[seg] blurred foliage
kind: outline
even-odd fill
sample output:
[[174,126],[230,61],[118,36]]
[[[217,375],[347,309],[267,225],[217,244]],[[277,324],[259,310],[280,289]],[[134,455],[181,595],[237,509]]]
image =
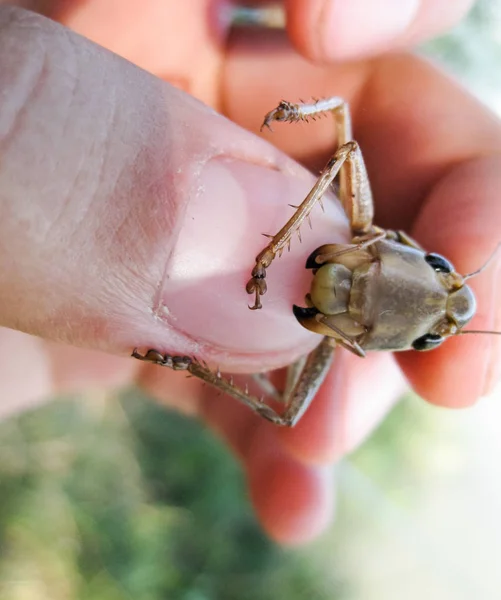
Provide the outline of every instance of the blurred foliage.
[[[302,551],[283,551],[264,537],[254,519],[238,465],[216,439],[197,423],[167,411],[132,391],[120,397],[63,399],[0,424],[0,599],[5,600],[97,600],[178,600],[359,600],[353,574],[345,559],[350,548],[358,559],[370,527],[378,526],[367,518],[382,497],[396,509],[420,502],[415,493],[429,473],[433,458],[422,450],[434,426],[434,410],[410,397],[400,404],[370,440],[340,468],[340,496],[337,523],[323,541]],[[479,72],[501,62],[501,43],[493,23],[499,27],[500,2],[481,0],[464,23],[447,36],[427,44],[423,50],[449,65],[484,98],[494,86]]]
[[445,63],[448,67],[459,75],[471,75],[472,78],[481,79],[478,75],[479,65],[492,64],[498,65],[501,58],[501,46],[498,39],[499,15],[501,8],[497,1],[489,0],[478,0],[471,11],[467,18],[446,35],[435,39],[427,43],[423,48],[426,52]]
[[465,83],[472,93],[501,113],[501,71],[498,67],[501,63],[501,0],[477,0],[468,17],[446,35],[437,38],[425,44],[422,49],[425,54],[442,63],[448,70]]
[[[351,599],[349,584],[330,564],[330,556],[321,553],[312,561],[309,550],[285,552],[267,539],[257,525],[248,500],[239,467],[227,451],[201,424],[161,408],[133,391],[120,397],[63,399],[0,424],[0,599],[5,600],[121,599],[240,600]],[[369,443],[352,458],[353,464],[383,485],[388,482],[396,488],[404,464],[415,477],[423,458],[409,432],[425,431],[427,410],[411,398],[401,404]],[[350,523],[350,512],[357,515],[359,508],[349,499],[342,511]],[[341,546],[347,532],[343,523],[339,528]],[[388,456],[398,456],[398,460],[388,461]]]
[[0,425],[0,598],[7,600],[26,598],[141,599],[177,598],[185,600],[225,599],[331,599],[331,589],[322,589],[322,577],[299,553],[286,553],[267,540],[255,523],[238,466],[218,441],[197,423],[167,411],[131,393],[123,398],[62,400]]

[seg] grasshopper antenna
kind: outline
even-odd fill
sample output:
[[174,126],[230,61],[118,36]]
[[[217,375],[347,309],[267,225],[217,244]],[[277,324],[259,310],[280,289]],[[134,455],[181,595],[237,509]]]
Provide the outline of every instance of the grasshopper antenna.
[[486,261],[480,268],[473,272],[469,274],[463,276],[464,282],[468,279],[476,276],[483,272],[489,265],[500,249],[501,247],[501,243],[498,243],[498,244],[490,256]]
[[501,331],[481,330],[466,330],[464,331],[458,331],[455,335],[476,334],[482,334],[497,335],[501,335]]
[[[501,247],[501,243],[498,244],[490,256],[486,261],[483,266],[471,273],[464,276],[463,279],[466,280],[476,276],[483,272],[490,264],[500,249]],[[483,330],[465,330],[463,331],[458,331],[455,335],[476,334],[501,335],[501,331]]]

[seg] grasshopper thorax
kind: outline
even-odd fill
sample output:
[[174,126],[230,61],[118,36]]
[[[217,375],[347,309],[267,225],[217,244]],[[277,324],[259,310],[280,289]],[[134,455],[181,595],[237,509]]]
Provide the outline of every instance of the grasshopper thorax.
[[306,266],[313,269],[314,275],[310,292],[305,299],[309,308],[294,307],[294,314],[301,324],[312,331],[335,338],[338,343],[359,354],[369,350],[427,350],[437,347],[448,337],[459,334],[476,313],[476,302],[472,290],[465,282],[467,278],[456,272],[452,264],[440,255],[427,253],[415,245],[392,239],[381,239],[362,248],[358,245],[331,244],[320,247],[309,257]]

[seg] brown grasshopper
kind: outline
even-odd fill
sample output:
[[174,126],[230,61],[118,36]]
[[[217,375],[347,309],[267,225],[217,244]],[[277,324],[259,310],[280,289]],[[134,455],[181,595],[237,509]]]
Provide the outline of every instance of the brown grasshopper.
[[[325,378],[333,359],[333,351],[337,344],[363,358],[368,350],[402,351],[412,349],[422,351],[436,348],[448,337],[466,333],[481,333],[461,330],[475,315],[476,305],[474,296],[466,280],[482,271],[484,267],[468,275],[459,275],[448,260],[437,254],[425,252],[412,238],[400,231],[385,230],[373,224],[374,209],[369,180],[359,146],[352,138],[351,120],[348,104],[338,96],[308,104],[294,104],[283,101],[265,116],[262,128],[274,121],[295,122],[329,111],[333,113],[337,130],[338,148],[321,173],[313,188],[290,219],[258,255],[246,290],[255,297],[251,310],[262,309],[261,296],[267,292],[266,270],[290,243],[291,238],[334,182],[339,178],[339,197],[350,222],[352,237],[350,244],[328,244],[316,249],[306,261],[306,268],[312,270],[313,278],[310,292],[305,299],[306,307],[293,306],[293,313],[302,326],[323,336],[322,341],[307,357],[290,366],[285,390],[282,396],[285,408],[280,414],[260,398],[237,386],[193,357],[166,355],[150,348],[143,356],[135,349],[131,355],[140,360],[188,372],[247,405],[258,414],[278,425],[293,426],[302,417]],[[260,378],[261,385],[277,397],[278,393],[268,381]]]

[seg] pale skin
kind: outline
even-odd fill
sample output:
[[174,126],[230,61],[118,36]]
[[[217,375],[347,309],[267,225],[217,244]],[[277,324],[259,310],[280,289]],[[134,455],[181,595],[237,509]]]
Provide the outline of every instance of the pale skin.
[[[91,58],[117,77],[114,84],[135,112],[130,136],[136,131],[147,154],[146,169],[134,171],[122,188],[116,186],[116,174],[130,168],[112,118],[109,124],[113,163],[96,181],[96,171],[81,174],[84,185],[76,186],[56,172],[45,184],[25,178],[22,190],[0,171],[1,188],[17,199],[34,194],[42,212],[72,188],[74,200],[68,207],[81,206],[80,192],[94,186],[93,198],[113,198],[107,218],[112,225],[117,213],[135,214],[128,231],[120,228],[110,244],[75,252],[61,285],[56,279],[68,256],[75,223],[68,211],[58,212],[62,247],[53,247],[52,262],[41,261],[37,239],[23,239],[16,257],[30,282],[38,284],[17,294],[13,281],[3,281],[0,307],[3,325],[86,347],[78,350],[2,329],[2,398],[15,396],[20,408],[40,402],[58,392],[96,387],[112,389],[135,380],[161,401],[199,415],[229,444],[244,466],[256,512],[268,534],[284,543],[299,543],[317,535],[330,519],[333,501],[330,464],[362,441],[402,390],[401,368],[419,393],[437,405],[468,406],[489,390],[498,377],[499,351],[497,340],[488,336],[453,340],[432,353],[399,355],[398,367],[388,355],[365,358],[362,378],[359,358],[340,354],[314,404],[294,431],[282,431],[260,420],[238,404],[168,370],[142,367],[137,361],[92,352],[93,347],[124,356],[140,341],[168,350],[190,352],[197,337],[202,338],[203,359],[214,361],[227,371],[252,372],[260,365],[283,366],[318,342],[291,317],[283,318],[280,310],[305,296],[309,273],[297,275],[297,263],[284,256],[272,266],[277,311],[271,306],[258,317],[246,308],[247,296],[242,288],[262,243],[260,234],[283,222],[284,209],[299,198],[278,197],[312,181],[267,144],[252,146],[250,135],[182,100],[156,80],[120,62],[107,63],[97,48]],[[352,105],[356,138],[363,149],[376,200],[377,222],[383,226],[408,231],[424,246],[449,257],[463,273],[482,265],[501,236],[500,175],[501,127],[496,119],[464,91],[434,68],[407,54],[341,65],[312,66],[292,50],[285,36],[276,32],[262,37],[257,47],[251,36],[238,35],[221,45],[211,43],[209,35],[197,36],[207,64],[174,64],[185,42],[166,33],[167,22],[143,15],[148,27],[127,28],[122,40],[116,21],[103,19],[100,10],[107,4],[95,1],[57,15],[71,26],[164,77],[186,82],[186,87],[248,129],[257,132],[264,114],[282,98],[297,99],[305,95],[345,97]],[[222,175],[217,169],[205,183],[214,208],[192,224],[183,239],[173,237],[172,209],[163,218],[165,225],[159,233],[147,210],[167,203],[160,181],[171,152],[142,108],[146,96],[161,119],[175,105],[174,117],[197,131],[198,138],[182,142],[192,160],[203,160],[208,146],[215,143],[229,155],[239,143],[247,153],[245,160],[254,165],[263,156],[280,170],[266,169],[256,185],[252,171],[245,176],[252,196],[248,237],[241,243],[240,229],[226,225],[226,239],[207,236],[208,222],[216,228],[228,211],[208,185]],[[178,244],[184,252],[205,240],[221,258],[207,267],[207,274],[190,272],[197,302],[166,328],[151,323],[151,296],[167,257],[158,250]],[[304,128],[276,127],[272,142],[310,168],[319,169],[332,152],[332,131],[325,120]],[[477,329],[498,329],[495,294],[496,264],[488,274],[472,282],[480,308],[472,325]],[[336,213],[316,211],[308,248],[297,248],[299,263],[336,228]],[[18,164],[31,146],[43,157],[47,137],[27,134],[2,148],[3,165],[10,155]],[[31,110],[43,112],[35,123],[61,123],[62,108],[54,105],[54,96],[44,97],[41,88],[40,103]],[[106,272],[117,275],[111,301],[101,284],[104,274],[93,280],[84,269],[90,258]],[[94,239],[95,224],[104,218],[98,204],[92,203],[82,224],[81,240]],[[190,179],[194,164],[183,158],[186,178],[170,197],[177,208],[190,198]],[[64,308],[59,321],[47,319],[44,300],[55,288]],[[228,328],[208,281],[224,287],[225,311],[242,329]],[[85,286],[96,300],[92,314],[71,313]],[[299,48],[314,46],[306,21],[302,29],[290,33]],[[203,297],[207,314],[215,311],[220,320],[218,329],[200,318],[199,303]],[[186,16],[185,29],[204,28],[205,11]],[[436,32],[416,21],[414,38],[399,38],[398,46]],[[107,107],[111,97],[100,83],[91,93],[98,106]],[[18,232],[2,214],[2,240],[18,241]],[[73,164],[81,164],[75,140],[59,150]],[[65,121],[77,119],[79,103],[67,103]],[[460,16],[459,4],[452,2],[444,27]],[[232,242],[239,243],[238,264],[227,260]],[[102,127],[89,123],[86,134],[95,141]],[[50,89],[63,91],[69,87],[55,75]],[[42,39],[49,51],[59,34]],[[134,20],[133,3],[129,3],[131,14],[125,11],[121,18]],[[146,52],[140,36],[156,47]],[[258,96],[249,95],[249,89],[260,89]],[[23,167],[30,174],[32,160]]]

